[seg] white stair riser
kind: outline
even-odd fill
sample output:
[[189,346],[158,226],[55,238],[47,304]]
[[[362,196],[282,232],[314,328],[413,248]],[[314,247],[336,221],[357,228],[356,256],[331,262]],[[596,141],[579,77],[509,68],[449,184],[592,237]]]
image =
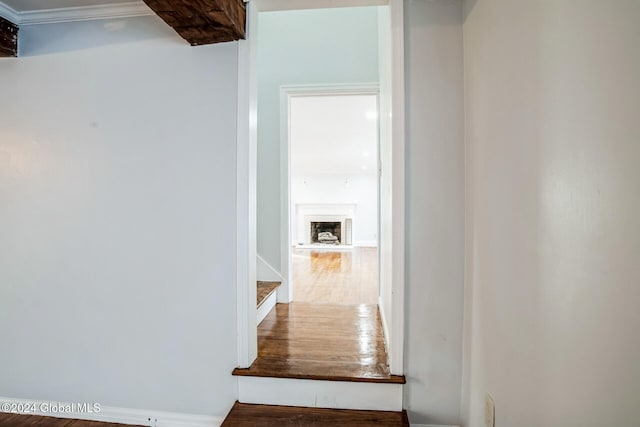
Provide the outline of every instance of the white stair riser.
[[272,292],[263,302],[257,310],[257,323],[259,324],[275,306],[277,298],[276,292]]
[[239,402],[244,403],[325,408],[390,411],[402,411],[402,384],[349,382],[253,377],[238,376],[239,392]]

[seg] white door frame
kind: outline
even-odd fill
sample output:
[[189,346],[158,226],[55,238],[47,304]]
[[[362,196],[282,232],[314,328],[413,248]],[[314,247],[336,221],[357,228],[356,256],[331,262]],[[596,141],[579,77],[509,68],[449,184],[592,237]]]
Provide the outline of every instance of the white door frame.
[[282,232],[281,239],[281,273],[285,280],[278,291],[282,290],[282,294],[278,294],[280,302],[290,302],[293,298],[291,261],[292,257],[291,216],[291,155],[290,120],[290,102],[292,97],[308,96],[355,95],[374,95],[379,98],[379,83],[363,83],[362,84],[304,85],[283,85],[280,89],[280,136],[281,168],[280,172],[281,180],[281,228]]
[[247,3],[247,39],[238,43],[237,198],[237,269],[236,284],[237,288],[238,366],[245,368],[250,366],[257,356],[256,277],[257,136],[257,46],[258,12],[263,11],[342,7],[390,5],[392,75],[392,114],[389,118],[392,126],[392,248],[392,286],[391,341],[389,349],[390,369],[392,374],[403,374],[404,326],[404,296],[405,184],[404,173],[405,151],[404,80],[404,13],[403,0],[252,0]]

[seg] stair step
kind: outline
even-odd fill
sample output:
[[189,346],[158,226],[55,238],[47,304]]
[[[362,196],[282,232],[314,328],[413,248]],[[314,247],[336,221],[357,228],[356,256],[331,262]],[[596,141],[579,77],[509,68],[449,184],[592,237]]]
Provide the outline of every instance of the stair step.
[[248,369],[234,371],[234,375],[344,381],[394,383],[404,383],[404,377],[391,376],[381,323],[376,305],[344,305],[295,303],[277,304],[258,327],[258,357]]
[[349,381],[336,381],[246,376],[238,376],[238,400],[242,403],[319,408],[396,411],[402,411],[402,395],[403,387],[402,383],[357,382]]
[[282,284],[280,282],[257,281],[257,323],[260,324],[272,309],[275,307],[277,300],[276,290]]
[[399,412],[368,411],[308,408],[245,404],[237,402],[232,409],[223,423],[221,427],[250,427],[254,426],[267,427],[285,427],[289,426],[302,427],[350,426],[357,427],[371,426],[390,427],[409,427],[406,411]]
[[259,308],[266,301],[268,297],[274,293],[281,284],[281,282],[259,281],[257,283],[257,307]]
[[371,383],[390,384],[406,384],[406,380],[405,376],[395,375],[391,375],[385,378],[371,377],[345,376],[340,376],[328,374],[324,375],[316,374],[295,374],[287,372],[278,372],[274,371],[269,373],[261,371],[255,371],[250,368],[235,368],[231,375],[238,376],[255,377],[278,378],[314,380],[332,381],[355,382]]

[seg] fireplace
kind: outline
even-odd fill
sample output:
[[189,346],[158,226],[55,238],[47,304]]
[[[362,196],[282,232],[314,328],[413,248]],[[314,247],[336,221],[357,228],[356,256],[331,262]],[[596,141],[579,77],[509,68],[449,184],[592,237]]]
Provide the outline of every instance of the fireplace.
[[342,222],[324,221],[310,221],[310,240],[312,244],[327,244],[338,245],[342,243]]
[[[292,244],[298,247],[307,246],[320,247],[324,244],[349,248],[352,246],[353,226],[356,204],[296,204],[295,212],[293,215],[296,231]],[[318,232],[331,233],[330,235],[323,235],[322,244],[318,236]],[[326,231],[324,227],[330,227]],[[336,239],[331,239],[332,235]]]

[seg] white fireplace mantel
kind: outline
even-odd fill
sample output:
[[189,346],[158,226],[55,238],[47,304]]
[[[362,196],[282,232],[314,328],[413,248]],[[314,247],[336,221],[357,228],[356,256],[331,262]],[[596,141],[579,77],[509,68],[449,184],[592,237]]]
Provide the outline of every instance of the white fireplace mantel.
[[[311,229],[311,222],[317,222],[321,221],[332,222],[341,222],[341,228],[345,234],[347,228],[345,223],[347,219],[351,219],[351,227],[349,227],[349,233],[353,228],[353,220],[357,205],[355,204],[296,204],[297,230],[297,234],[299,242],[294,243],[307,245],[311,243],[310,231]],[[352,236],[348,236],[347,238],[343,237],[343,242],[352,240]]]

